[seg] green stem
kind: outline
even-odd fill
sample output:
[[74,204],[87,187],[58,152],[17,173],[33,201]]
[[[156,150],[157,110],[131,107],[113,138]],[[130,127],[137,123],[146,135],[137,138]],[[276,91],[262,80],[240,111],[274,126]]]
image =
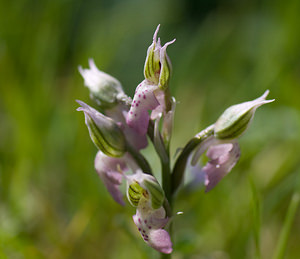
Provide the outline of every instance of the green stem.
[[142,170],[145,173],[153,175],[151,167],[148,162],[142,154],[138,151],[129,145],[127,143],[127,150],[134,159],[135,161]]
[[[170,157],[169,152],[169,144],[167,148],[163,141],[160,132],[155,131],[153,121],[150,121],[148,129],[148,135],[150,138],[159,157],[161,165],[162,171],[162,186],[165,193],[166,198],[163,205],[166,211],[167,216],[170,218],[172,217],[172,208],[171,179]],[[170,259],[172,255],[168,254],[165,254],[161,253],[159,258],[166,259]],[[172,238],[172,223],[170,223],[167,230],[168,231],[171,238]],[[157,137],[154,135],[158,133]]]
[[166,112],[166,113],[170,111],[172,108],[172,101],[171,101],[172,99],[171,94],[169,89],[168,87],[165,91],[165,96],[164,94],[165,98]]
[[199,133],[193,138],[188,142],[181,152],[181,153],[176,161],[175,165],[173,169],[172,177],[171,194],[174,194],[180,185],[183,179],[183,177],[187,162],[190,155],[199,144],[200,144],[209,137],[213,135],[214,131],[214,125],[211,125]]
[[159,258],[164,259],[171,259],[171,254],[165,254],[161,253],[161,257]]
[[[169,202],[170,206],[172,206],[171,187],[171,172],[169,154],[169,149],[167,149],[163,143],[164,143],[161,135],[157,136],[160,139],[156,142],[154,138],[154,128],[153,121],[150,121],[149,124],[148,131],[148,135],[150,138],[159,157],[161,165],[162,171],[162,186],[166,197]],[[158,143],[162,144],[159,147]]]
[[172,207],[171,187],[171,173],[169,159],[167,160],[169,161],[164,161],[164,159],[161,159],[162,175],[162,184],[165,194],[166,197],[169,202],[170,206]]
[[149,124],[147,133],[153,144],[154,144],[154,124],[152,120],[149,120]]
[[[172,182],[171,177],[170,159],[169,152],[169,148],[165,148],[165,152],[167,153],[167,156],[160,156],[161,165],[162,169],[162,183],[166,198],[165,201],[164,208],[165,206],[167,216],[170,218],[172,217],[172,209],[173,197],[171,191],[171,186]],[[171,254],[165,254],[161,253],[161,258],[164,259],[171,259]],[[170,238],[172,238],[172,222],[171,222],[168,227],[167,231],[169,232]]]

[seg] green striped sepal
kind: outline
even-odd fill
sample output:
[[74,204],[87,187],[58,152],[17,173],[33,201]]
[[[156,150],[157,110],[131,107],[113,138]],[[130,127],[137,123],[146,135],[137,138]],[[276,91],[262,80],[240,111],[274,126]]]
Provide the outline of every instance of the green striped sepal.
[[134,207],[138,206],[141,199],[145,200],[149,200],[151,201],[151,205],[153,209],[157,209],[161,207],[163,203],[165,197],[164,192],[160,185],[154,177],[148,174],[145,174],[140,171],[139,171],[133,175],[129,176],[128,175],[128,179],[127,196],[129,201]]
[[161,48],[160,41],[157,41],[157,35],[159,28],[159,24],[153,36],[153,42],[149,47],[147,51],[146,61],[145,62],[144,69],[144,73],[145,79],[147,79],[152,83],[156,85],[157,85],[159,81],[160,65],[160,50]]
[[126,145],[124,133],[122,131],[115,121],[97,111],[83,102],[81,101],[76,101],[82,106],[77,109],[79,111],[83,111],[85,115],[85,122],[88,128],[91,139],[98,149],[102,151],[106,155],[112,157],[119,157],[123,156],[126,150]]
[[153,37],[153,43],[149,46],[144,67],[144,75],[146,80],[150,81],[151,85],[158,85],[159,88],[164,91],[168,88],[172,67],[170,60],[166,52],[167,47],[175,41],[175,39],[166,43],[162,48],[161,45],[160,40],[157,36],[160,25],[158,25]]
[[234,105],[226,109],[216,122],[214,126],[214,133],[216,138],[221,139],[233,139],[238,137],[244,133],[250,124],[257,108],[262,105],[273,101],[275,100],[265,100],[269,92],[268,89],[262,96],[252,101],[245,102],[240,104]]

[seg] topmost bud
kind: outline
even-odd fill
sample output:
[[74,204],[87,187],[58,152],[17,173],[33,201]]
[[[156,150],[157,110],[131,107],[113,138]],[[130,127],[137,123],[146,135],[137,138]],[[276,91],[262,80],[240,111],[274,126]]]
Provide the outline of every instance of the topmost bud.
[[119,102],[125,95],[120,82],[115,78],[99,70],[96,66],[93,59],[90,59],[89,62],[90,69],[83,69],[80,65],[79,71],[84,79],[84,84],[89,88],[90,92],[91,98],[94,99],[99,106],[104,109],[111,108]]
[[267,95],[270,93],[268,89],[262,96],[254,100],[235,105],[231,106],[232,107],[227,108],[217,121],[214,126],[214,130],[216,138],[221,139],[233,139],[239,137],[247,129],[251,122],[257,108],[262,105],[268,103],[272,102],[275,100],[266,100]]
[[157,35],[160,27],[160,25],[158,25],[153,37],[153,43],[149,47],[147,51],[147,55],[144,68],[144,74],[145,78],[155,85],[158,85],[161,90],[165,90],[168,86],[170,76],[172,67],[169,57],[167,55],[166,50],[167,46],[173,43],[175,39],[171,41],[166,43],[163,47],[161,47],[160,38],[157,39]]

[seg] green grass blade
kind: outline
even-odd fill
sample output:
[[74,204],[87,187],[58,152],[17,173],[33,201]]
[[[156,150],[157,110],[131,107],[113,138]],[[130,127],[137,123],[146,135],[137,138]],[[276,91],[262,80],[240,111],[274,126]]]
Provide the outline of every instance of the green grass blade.
[[288,239],[292,225],[295,216],[299,205],[300,200],[300,196],[298,192],[296,191],[293,195],[290,203],[283,227],[281,231],[276,249],[274,254],[273,259],[283,259],[285,254]]

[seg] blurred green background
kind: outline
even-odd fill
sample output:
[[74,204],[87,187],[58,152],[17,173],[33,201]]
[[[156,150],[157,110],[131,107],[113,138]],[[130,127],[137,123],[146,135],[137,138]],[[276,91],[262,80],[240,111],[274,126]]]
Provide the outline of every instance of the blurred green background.
[[[295,201],[286,221],[289,204],[294,194],[299,192],[300,176],[300,33],[299,26],[300,0],[281,1],[277,0],[254,1],[190,0],[147,1],[143,0],[18,0],[8,1],[0,0],[0,258],[155,258],[158,254],[144,244],[132,220],[134,209],[129,206],[121,207],[112,200],[94,170],[93,161],[97,150],[89,138],[82,113],[76,112],[75,98],[89,102],[88,93],[78,72],[77,65],[88,66],[88,58],[93,57],[99,68],[119,79],[128,93],[132,95],[136,86],[143,78],[143,66],[147,48],[151,43],[156,25],[161,24],[160,36],[163,43],[176,38],[177,42],[167,49],[173,64],[172,93],[178,101],[172,149],[173,155],[177,147],[182,147],[190,137],[215,121],[225,108],[233,104],[254,99],[270,88],[270,97],[277,101],[259,108],[252,125],[240,141],[242,152],[240,161],[230,174],[211,192],[204,194],[203,189],[179,192],[174,210],[185,213],[174,218],[174,258],[210,259],[251,258],[272,258],[279,246],[280,232],[291,227],[292,231],[281,240],[281,244],[286,243],[286,259],[300,258],[300,214]],[[160,168],[151,147],[143,152],[152,163],[158,175]]]

